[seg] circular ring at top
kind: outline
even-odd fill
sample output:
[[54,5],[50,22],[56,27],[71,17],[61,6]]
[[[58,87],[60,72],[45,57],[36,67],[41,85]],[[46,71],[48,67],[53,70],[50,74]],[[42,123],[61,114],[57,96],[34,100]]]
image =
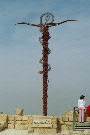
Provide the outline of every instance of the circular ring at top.
[[54,17],[51,13],[47,12],[47,13],[42,14],[40,18],[40,24],[45,24],[52,23],[54,21]]

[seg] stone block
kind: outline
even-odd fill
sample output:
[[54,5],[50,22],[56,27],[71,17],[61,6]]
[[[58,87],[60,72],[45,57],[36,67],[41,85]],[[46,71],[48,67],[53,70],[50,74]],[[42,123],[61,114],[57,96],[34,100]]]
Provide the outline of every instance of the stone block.
[[52,128],[57,128],[57,118],[51,118]]
[[65,125],[70,126],[74,125],[73,124],[73,122],[65,122]]
[[53,128],[57,128],[57,124],[53,124],[52,127]]
[[16,121],[8,121],[8,124],[13,124],[14,126],[15,122]]
[[80,134],[73,134],[73,132],[68,130],[62,130],[60,135],[82,135]]
[[8,124],[8,129],[14,129],[15,127],[15,125],[13,124]]
[[69,131],[73,130],[73,123],[71,122],[65,122],[65,124],[63,125],[61,125],[61,131]]
[[15,121],[21,121],[22,120],[22,116],[16,115],[15,116]]
[[51,118],[52,125],[53,124],[57,124],[57,118]]
[[62,125],[61,127],[61,131],[65,131],[69,129],[68,128],[66,125]]
[[65,122],[69,121],[69,118],[67,114],[65,114],[62,116],[62,120]]
[[8,121],[14,121],[15,119],[15,115],[8,115]]
[[58,123],[61,125],[65,124],[64,123],[63,118],[61,117],[58,118]]
[[23,120],[26,121],[24,120],[28,121],[28,117],[29,116],[25,115],[23,117],[22,115],[22,120]]
[[34,127],[39,128],[50,128],[48,127],[52,128],[52,125],[51,118],[45,117],[41,118],[43,117],[33,117],[32,126],[32,127],[36,128]]
[[31,116],[29,116],[28,119],[28,125],[31,126],[32,126],[33,121],[33,117]]
[[0,122],[5,121],[6,122],[8,117],[7,114],[0,114]]
[[57,129],[56,128],[52,129],[54,128],[51,129],[49,128],[46,133],[49,134],[54,134],[55,135],[57,133]]
[[24,113],[24,109],[18,108],[16,110],[16,115],[18,115],[22,116]]
[[28,125],[28,121],[16,121],[15,124],[24,125]]
[[1,132],[4,128],[5,129],[3,125],[3,124],[0,123],[0,130]]
[[0,131],[5,129],[6,127],[7,129],[7,122],[2,121],[1,123],[0,121]]
[[28,130],[28,125],[15,124],[15,129],[22,130]]
[[72,122],[73,122],[73,111],[71,111],[68,113],[69,121]]
[[34,129],[30,126],[28,126],[28,133],[33,133],[34,131]]
[[34,128],[34,133],[39,134],[46,134],[44,135],[49,134],[56,134],[57,133],[57,129],[47,128]]

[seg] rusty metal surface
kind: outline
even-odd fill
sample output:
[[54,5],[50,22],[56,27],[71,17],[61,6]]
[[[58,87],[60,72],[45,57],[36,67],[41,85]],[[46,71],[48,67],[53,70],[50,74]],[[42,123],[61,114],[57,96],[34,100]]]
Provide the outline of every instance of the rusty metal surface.
[[43,56],[41,60],[40,59],[41,62],[40,63],[42,64],[43,70],[39,72],[41,73],[39,74],[43,74],[43,99],[42,97],[43,101],[43,115],[45,115],[46,117],[47,113],[47,107],[48,101],[47,103],[48,93],[48,70],[49,72],[51,68],[49,64],[48,63],[48,56],[50,53],[50,49],[48,47],[48,41],[50,38],[49,31],[49,27],[47,25],[43,26],[43,29],[41,30],[42,34],[41,40],[43,41],[41,43],[43,48],[42,52]]

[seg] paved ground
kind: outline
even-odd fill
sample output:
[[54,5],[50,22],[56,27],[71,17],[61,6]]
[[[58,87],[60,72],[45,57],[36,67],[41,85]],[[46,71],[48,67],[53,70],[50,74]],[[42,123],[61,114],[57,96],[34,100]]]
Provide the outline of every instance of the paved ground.
[[[19,130],[11,129],[7,129],[5,130],[0,132],[0,135],[40,135],[42,134],[37,134],[33,133],[35,134],[31,133],[27,133],[29,132],[26,130]],[[51,135],[52,135],[52,134],[48,134]],[[43,135],[45,135],[44,133]],[[59,133],[58,135],[60,135]],[[54,135],[55,134],[53,134],[53,135]]]
[[1,132],[0,131],[0,135],[28,135],[28,131],[26,130],[22,130],[24,131],[20,130],[8,129],[5,130]]
[[[15,129],[6,129],[6,130],[0,132],[0,135],[38,135],[38,134],[35,134],[35,133],[33,134],[33,133],[30,134],[30,133],[28,134],[28,131],[27,130],[15,130]],[[60,134],[60,133],[56,134],[55,135],[90,135],[90,130],[87,130],[84,133],[82,130],[81,132],[77,131],[77,132],[69,133],[67,134],[67,133],[62,133]],[[44,133],[43,135],[45,135]],[[51,135],[50,133],[49,135]],[[54,134],[53,135],[54,135]]]
[[[19,130],[11,129],[7,129],[5,130],[0,132],[0,135],[41,135],[42,134],[36,134],[34,133],[35,134],[31,133],[28,134],[28,131],[26,130]],[[60,135],[62,134],[58,134],[56,135]],[[52,134],[48,134],[51,135],[52,135]],[[43,135],[45,135],[44,133]],[[55,134],[53,134],[53,135],[54,135]],[[64,134],[63,133],[63,135],[64,135]]]

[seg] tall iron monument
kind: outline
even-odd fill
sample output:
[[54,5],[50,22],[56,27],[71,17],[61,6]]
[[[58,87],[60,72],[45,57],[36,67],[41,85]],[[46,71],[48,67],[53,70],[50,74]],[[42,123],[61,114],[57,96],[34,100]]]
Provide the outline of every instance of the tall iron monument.
[[41,44],[43,49],[42,50],[42,55],[43,55],[39,62],[42,64],[42,71],[39,71],[39,73],[43,75],[43,98],[42,96],[43,102],[43,115],[46,116],[47,116],[48,106],[48,81],[49,83],[48,78],[48,71],[52,70],[51,69],[50,63],[49,65],[48,62],[48,56],[51,52],[51,51],[48,46],[49,43],[48,42],[51,37],[49,32],[49,28],[52,27],[53,27],[64,24],[65,23],[73,21],[77,21],[75,20],[66,20],[56,23],[58,22],[54,22],[54,17],[51,13],[47,12],[47,13],[42,14],[40,18],[40,23],[38,24],[32,24],[28,22],[21,22],[16,24],[21,24],[33,26],[39,28],[40,32],[42,33],[42,37],[39,38],[39,40]]

